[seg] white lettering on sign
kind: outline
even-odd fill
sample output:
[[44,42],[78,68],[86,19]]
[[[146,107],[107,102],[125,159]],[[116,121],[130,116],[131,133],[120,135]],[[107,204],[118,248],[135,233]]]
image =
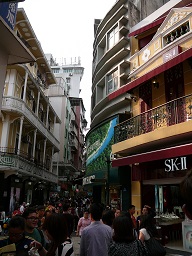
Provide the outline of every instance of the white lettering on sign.
[[85,178],[83,178],[83,185],[89,184],[93,183],[90,181],[93,179],[95,179],[95,175],[91,175],[93,176],[89,176]]
[[181,158],[167,159],[165,161],[165,167],[166,165],[165,170],[166,172],[175,171],[182,170],[186,170],[187,168],[186,161],[186,157],[179,157]]

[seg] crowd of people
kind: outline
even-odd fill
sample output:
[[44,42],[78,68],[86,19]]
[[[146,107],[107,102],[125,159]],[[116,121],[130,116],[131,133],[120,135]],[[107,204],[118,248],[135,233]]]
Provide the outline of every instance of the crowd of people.
[[[115,209],[104,208],[100,203],[94,203],[89,200],[81,205],[77,205],[74,209],[69,202],[64,202],[54,205],[49,204],[35,207],[30,206],[23,203],[17,213],[13,213],[7,224],[7,236],[0,239],[0,255],[6,255],[14,251],[14,255],[24,256],[28,255],[35,256],[75,256],[74,252],[73,243],[71,237],[72,233],[76,232],[76,236],[80,236],[80,256],[123,256],[127,255],[134,256],[138,255],[142,256],[147,255],[159,255],[157,254],[150,254],[150,250],[147,246],[147,241],[153,237],[158,238],[158,233],[154,223],[155,212],[148,205],[144,205],[141,215],[136,218],[134,217],[135,209],[135,205],[130,205],[126,211],[121,211],[119,208]],[[192,219],[192,204],[190,195],[192,194],[192,173],[181,183],[181,193],[185,202],[183,209],[184,212],[189,219]],[[162,255],[166,255],[166,250],[162,250]]]

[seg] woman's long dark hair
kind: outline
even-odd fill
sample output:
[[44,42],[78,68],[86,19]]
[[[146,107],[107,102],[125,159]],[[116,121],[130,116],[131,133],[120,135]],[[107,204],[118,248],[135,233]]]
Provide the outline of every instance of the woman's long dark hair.
[[156,227],[154,223],[154,221],[153,217],[150,216],[152,215],[146,214],[142,214],[140,220],[140,229],[143,228],[145,228],[149,234],[150,233],[152,236],[157,237],[158,235],[158,233]]
[[113,222],[113,226],[114,232],[113,239],[115,242],[124,243],[129,243],[135,240],[133,233],[133,229],[132,220],[130,216],[126,215],[123,214],[115,218]]
[[56,213],[52,213],[52,214],[46,217],[44,222],[43,225],[43,230],[47,230],[50,235],[51,235],[53,240],[49,249],[46,256],[55,256],[55,252],[59,245],[63,243],[67,238],[67,223],[64,214]]

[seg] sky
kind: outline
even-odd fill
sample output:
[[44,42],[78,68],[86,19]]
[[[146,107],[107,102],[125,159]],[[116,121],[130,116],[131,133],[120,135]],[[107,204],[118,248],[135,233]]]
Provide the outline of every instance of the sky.
[[91,0],[57,0],[53,1],[49,0],[27,0],[19,3],[18,7],[24,9],[31,25],[40,43],[45,54],[50,52],[57,60],[60,64],[65,57],[69,63],[71,58],[73,59],[80,57],[81,59],[81,66],[85,68],[83,78],[80,85],[81,91],[80,96],[83,100],[85,109],[86,109],[85,115],[89,128],[90,122],[91,91],[92,81],[92,64],[94,32],[94,19],[103,19],[107,13],[115,3],[115,0],[99,0],[95,1]]

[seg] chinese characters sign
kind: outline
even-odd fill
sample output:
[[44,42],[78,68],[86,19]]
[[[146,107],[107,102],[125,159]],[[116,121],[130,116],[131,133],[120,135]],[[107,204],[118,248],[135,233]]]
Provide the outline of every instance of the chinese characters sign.
[[7,23],[11,29],[14,29],[16,19],[17,9],[18,3],[0,3],[0,15],[5,21]]

